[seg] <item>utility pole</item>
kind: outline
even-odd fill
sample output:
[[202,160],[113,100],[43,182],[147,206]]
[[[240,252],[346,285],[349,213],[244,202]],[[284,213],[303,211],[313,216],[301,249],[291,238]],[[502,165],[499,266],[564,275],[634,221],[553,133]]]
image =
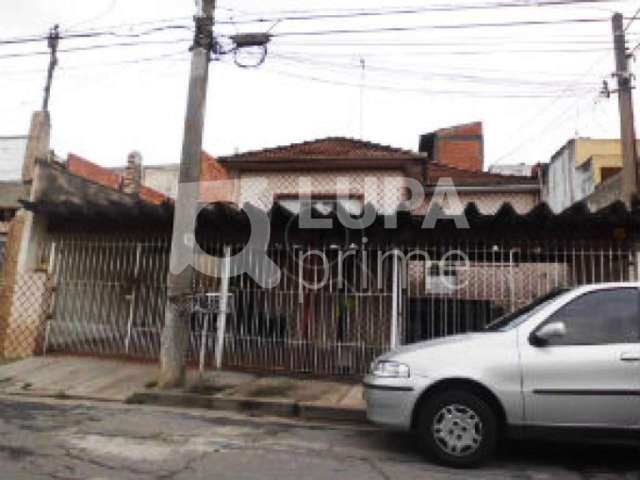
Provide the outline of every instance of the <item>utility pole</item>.
[[640,182],[638,175],[639,168],[637,154],[632,97],[632,75],[630,71],[628,62],[629,58],[626,48],[625,30],[623,24],[623,16],[619,13],[615,13],[612,18],[612,23],[616,70],[614,75],[617,79],[621,137],[623,156],[622,185],[623,200],[630,206],[633,198],[637,195]]
[[[199,188],[194,188],[200,182],[202,143],[209,63],[214,41],[212,31],[214,20],[215,0],[198,0],[199,11],[195,17],[195,33],[192,54],[187,108],[184,129],[178,188],[174,218],[174,225],[170,258],[170,266],[178,263],[180,245],[188,241],[186,237],[189,232],[183,231],[183,224],[177,220],[192,213],[184,210],[197,204]],[[185,358],[190,325],[190,311],[187,307],[187,299],[191,293],[194,276],[194,267],[190,264],[180,272],[173,272],[171,268],[167,280],[167,298],[164,327],[162,331],[159,387],[170,388],[183,384],[185,379]]]
[[59,35],[59,27],[56,23],[50,31],[48,37],[48,47],[50,51],[50,57],[47,75],[47,78],[44,90],[44,96],[41,111],[48,111],[48,107],[50,95],[51,86],[53,78],[53,74],[58,62],[57,55],[57,50],[60,36]]

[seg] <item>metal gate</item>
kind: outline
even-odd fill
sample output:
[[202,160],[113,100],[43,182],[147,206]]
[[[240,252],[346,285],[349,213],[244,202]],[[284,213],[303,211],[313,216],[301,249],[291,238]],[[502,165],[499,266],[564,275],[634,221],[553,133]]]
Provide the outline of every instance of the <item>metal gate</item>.
[[[637,252],[628,244],[548,243],[452,244],[442,243],[425,245],[376,247],[364,246],[273,246],[267,253],[281,271],[281,280],[274,288],[263,288],[245,274],[230,278],[225,328],[220,351],[223,366],[277,372],[295,372],[322,375],[358,375],[365,373],[371,360],[395,345],[480,329],[503,313],[510,312],[555,288],[589,283],[638,280]],[[47,326],[46,349],[50,351],[126,356],[155,359],[159,354],[165,304],[169,246],[169,238],[126,239],[60,236],[51,240],[47,252],[55,287],[52,314]],[[215,367],[216,339],[219,318],[216,309],[194,308],[190,316],[188,362]],[[194,299],[218,292],[218,282],[199,279],[194,286]]]
[[169,242],[166,238],[146,239],[118,239],[76,238],[64,236],[52,239],[48,251],[51,261],[55,292],[52,318],[49,322],[46,347],[48,351],[109,355],[126,355],[134,357],[157,358],[160,348],[160,337],[166,299],[166,275],[168,263]]

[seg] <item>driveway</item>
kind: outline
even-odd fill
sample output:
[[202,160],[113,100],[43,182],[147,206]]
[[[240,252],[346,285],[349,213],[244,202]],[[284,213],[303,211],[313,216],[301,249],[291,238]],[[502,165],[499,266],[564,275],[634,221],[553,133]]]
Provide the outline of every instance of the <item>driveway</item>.
[[[3,479],[154,479],[158,480],[229,479],[353,479],[468,479],[471,473],[443,468],[427,462],[416,451],[410,436],[379,431],[373,428],[339,425],[302,423],[283,419],[255,418],[218,412],[194,412],[156,407],[55,400],[37,400],[0,396],[0,461]],[[491,464],[472,472],[473,478],[530,479],[640,479],[640,462],[637,449],[630,448],[531,443],[511,443]]]

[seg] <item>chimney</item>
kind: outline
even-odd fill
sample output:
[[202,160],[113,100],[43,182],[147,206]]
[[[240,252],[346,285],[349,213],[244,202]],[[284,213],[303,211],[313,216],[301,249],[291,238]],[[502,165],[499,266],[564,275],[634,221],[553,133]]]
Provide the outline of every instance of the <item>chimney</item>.
[[122,192],[130,194],[138,194],[140,190],[142,178],[142,157],[140,153],[136,151],[132,151],[127,158],[127,163],[122,181]]

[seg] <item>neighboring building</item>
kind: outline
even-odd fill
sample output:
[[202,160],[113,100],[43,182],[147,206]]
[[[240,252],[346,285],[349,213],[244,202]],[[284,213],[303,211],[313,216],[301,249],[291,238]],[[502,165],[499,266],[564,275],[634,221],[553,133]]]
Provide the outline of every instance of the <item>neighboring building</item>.
[[559,212],[580,201],[584,200],[595,192],[602,183],[615,176],[622,170],[623,160],[620,139],[604,139],[576,138],[568,141],[557,152],[553,154],[550,161],[543,170],[543,198],[555,212]]
[[[172,163],[163,165],[142,165],[141,172],[141,183],[172,198],[176,199],[178,186],[179,170],[179,163]],[[109,169],[119,174],[124,174],[124,167],[118,167]]]
[[27,198],[27,192],[21,181],[0,181],[0,286],[2,285],[4,276],[3,271],[4,267],[7,241],[11,226],[17,212],[21,207],[19,200]]
[[514,176],[533,176],[534,172],[535,165],[530,165],[523,163],[517,164],[494,164],[489,167],[488,170],[489,173]]
[[139,153],[133,152],[127,156],[127,167],[116,169],[111,169],[100,166],[75,154],[70,153],[64,165],[69,173],[79,176],[114,190],[139,195],[141,199],[153,203],[158,204],[169,200],[169,196],[144,184],[142,172],[142,159]]
[[481,121],[444,128],[420,136],[419,143],[419,152],[427,155],[431,162],[437,163],[470,171],[482,171],[484,164],[484,150],[483,129]]
[[0,181],[14,181],[21,180],[23,159],[24,160],[28,136],[0,136]]
[[22,183],[22,164],[25,154],[28,136],[1,136],[0,139],[0,288],[4,278],[3,272],[5,260],[7,241],[11,226],[17,212],[21,207],[19,200],[27,198],[26,191]]
[[[439,181],[446,179],[451,179],[455,186],[455,190],[463,208],[472,203],[476,205],[482,214],[495,214],[504,204],[509,204],[517,213],[526,213],[540,203],[540,181],[534,177],[530,177],[503,175],[479,171],[470,171],[435,163],[429,162],[425,184],[425,191],[427,196],[435,191]],[[444,205],[446,213],[462,213],[449,205]]]

